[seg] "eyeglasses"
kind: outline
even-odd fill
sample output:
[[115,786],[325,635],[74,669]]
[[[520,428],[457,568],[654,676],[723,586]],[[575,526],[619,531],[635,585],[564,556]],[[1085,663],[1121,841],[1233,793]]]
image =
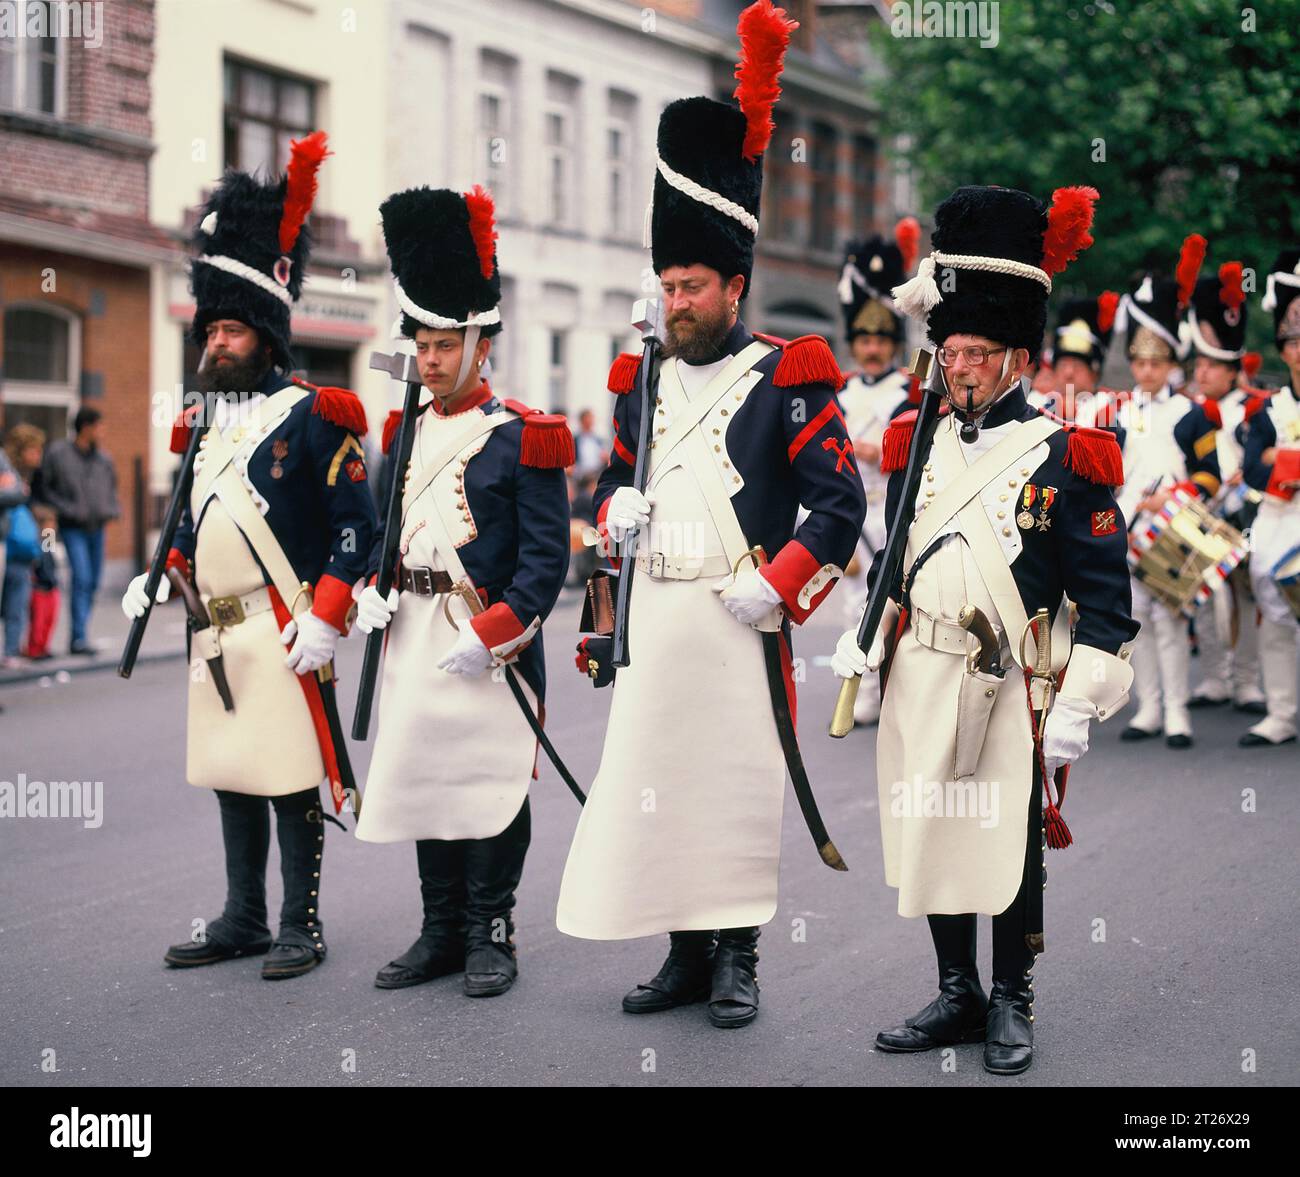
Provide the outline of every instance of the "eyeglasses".
[[939,364],[945,368],[952,367],[959,353],[969,367],[978,367],[984,365],[992,356],[1006,351],[1007,347],[1001,347],[990,349],[976,345],[958,349],[946,347],[939,348],[936,354]]

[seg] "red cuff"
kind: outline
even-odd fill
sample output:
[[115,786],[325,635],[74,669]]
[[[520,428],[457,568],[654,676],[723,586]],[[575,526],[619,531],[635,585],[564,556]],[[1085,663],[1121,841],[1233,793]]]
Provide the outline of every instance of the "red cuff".
[[621,559],[614,554],[614,545],[609,534],[606,518],[614,494],[610,494],[602,503],[596,514],[596,528],[601,540],[600,551],[609,559],[612,566],[616,569],[621,568]]
[[342,634],[346,635],[348,628],[347,621],[348,615],[353,605],[351,586],[342,580],[326,572],[317,581],[313,594],[312,612],[330,624]]
[[164,567],[164,573],[173,568],[178,568],[187,579],[193,579],[189,561],[181,551],[173,547],[169,550]]
[[487,649],[495,654],[503,647],[509,647],[511,651],[525,634],[525,627],[511,609],[504,601],[500,601],[470,619],[470,622],[476,633]]
[[[792,620],[800,625],[810,616],[833,587],[836,577],[825,572],[825,567],[798,541],[790,540],[769,563],[760,568],[760,572],[779,593]],[[800,593],[825,574],[825,585],[817,584],[806,608],[800,605]]]

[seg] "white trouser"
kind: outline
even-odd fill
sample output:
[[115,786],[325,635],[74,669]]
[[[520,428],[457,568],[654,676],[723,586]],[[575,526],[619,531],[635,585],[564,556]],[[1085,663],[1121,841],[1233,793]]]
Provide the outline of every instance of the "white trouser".
[[[1199,660],[1203,673],[1192,694],[1210,700],[1231,700],[1238,704],[1262,701],[1263,693],[1259,684],[1260,674],[1256,604],[1243,583],[1234,579],[1201,608],[1197,616]],[[1230,646],[1224,639],[1221,627],[1231,625],[1231,613],[1235,608],[1238,631],[1236,646]]]
[[1141,629],[1134,643],[1131,661],[1135,675],[1134,686],[1139,708],[1131,726],[1154,732],[1163,726],[1166,735],[1191,734],[1190,716],[1187,708],[1190,653],[1185,619],[1151,596],[1140,581],[1132,580],[1132,616],[1141,623]]
[[1259,630],[1260,659],[1268,713],[1251,731],[1275,743],[1297,735],[1297,659],[1300,629],[1294,620],[1280,623],[1266,616],[1261,619]]

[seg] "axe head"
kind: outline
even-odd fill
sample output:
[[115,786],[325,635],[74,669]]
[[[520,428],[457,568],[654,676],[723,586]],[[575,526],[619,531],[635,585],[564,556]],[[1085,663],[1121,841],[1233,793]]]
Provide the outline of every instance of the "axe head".
[[421,383],[415,356],[401,353],[391,355],[377,351],[370,354],[369,369],[387,372],[393,379],[406,383]]
[[661,341],[663,329],[663,313],[662,304],[658,299],[644,298],[637,300],[634,304],[631,322],[633,327],[640,332],[643,342]]

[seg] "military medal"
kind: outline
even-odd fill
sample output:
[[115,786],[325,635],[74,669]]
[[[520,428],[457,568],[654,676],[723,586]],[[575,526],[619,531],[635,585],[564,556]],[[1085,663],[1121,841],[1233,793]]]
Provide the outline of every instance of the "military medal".
[[1026,482],[1022,494],[1022,508],[1016,518],[1017,525],[1022,530],[1028,531],[1033,529],[1035,525],[1035,518],[1029,509],[1035,500],[1037,492],[1036,485]]
[[284,439],[276,439],[272,446],[273,463],[270,469],[271,478],[278,479],[283,476],[282,460],[288,455],[288,445]]

